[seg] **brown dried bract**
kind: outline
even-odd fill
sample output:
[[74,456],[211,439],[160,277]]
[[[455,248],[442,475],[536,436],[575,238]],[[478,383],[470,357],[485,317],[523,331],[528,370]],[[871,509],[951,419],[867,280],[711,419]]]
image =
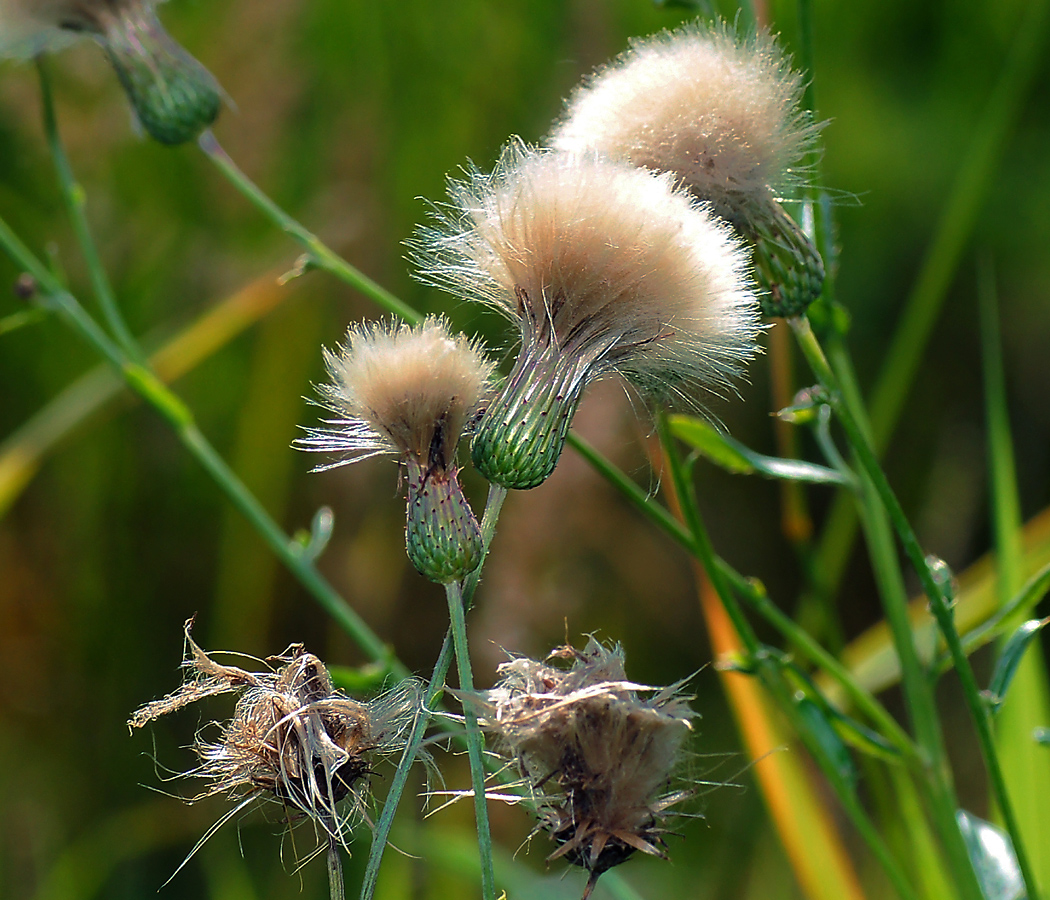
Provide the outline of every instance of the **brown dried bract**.
[[635,850],[663,858],[668,809],[690,795],[690,790],[666,792],[694,713],[678,684],[662,689],[627,682],[622,649],[618,645],[610,648],[591,638],[583,652],[569,646],[554,649],[549,658],[572,660],[571,669],[560,668],[521,657],[500,666],[501,683],[485,695],[486,727],[501,736],[507,756],[514,762],[529,786],[541,820],[537,830],[546,830],[559,847],[548,859],[563,858],[591,872],[585,898],[603,872],[625,861]]
[[[231,719],[222,725],[218,740],[211,743],[199,737],[195,745],[200,765],[187,774],[207,780],[210,784],[189,802],[224,793],[239,801],[235,812],[255,800],[275,800],[298,815],[310,817],[330,838],[342,842],[354,818],[364,814],[372,755],[394,753],[421,707],[417,683],[407,680],[391,692],[370,702],[353,701],[334,689],[328,670],[320,659],[295,643],[279,656],[267,659],[276,668],[259,674],[217,663],[191,639],[192,618],[185,625],[186,656],[183,665],[187,672],[184,684],[175,692],[136,711],[128,722],[133,730],[202,698],[230,692],[241,692]],[[342,811],[339,804],[350,797],[349,809]]]

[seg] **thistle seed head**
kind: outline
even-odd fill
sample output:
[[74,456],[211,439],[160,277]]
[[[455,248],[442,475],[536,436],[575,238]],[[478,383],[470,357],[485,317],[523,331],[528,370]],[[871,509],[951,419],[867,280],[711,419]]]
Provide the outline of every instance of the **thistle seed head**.
[[571,661],[571,667],[563,668],[520,657],[500,667],[501,682],[481,699],[486,728],[499,736],[504,754],[515,764],[527,783],[541,820],[539,826],[560,846],[548,859],[563,858],[591,872],[588,892],[601,873],[627,859],[635,850],[664,858],[664,837],[671,808],[690,795],[688,791],[667,791],[694,714],[679,684],[660,689],[627,681],[622,650],[618,645],[607,648],[591,637],[583,652],[569,646],[554,649],[550,657]]
[[192,619],[185,626],[185,681],[178,690],[137,710],[128,722],[132,730],[203,698],[232,692],[239,695],[231,720],[219,725],[218,740],[208,741],[199,734],[194,747],[200,764],[185,775],[202,779],[208,784],[190,802],[221,794],[237,801],[231,815],[255,803],[276,802],[289,813],[289,821],[306,816],[320,832],[343,844],[352,824],[366,813],[369,800],[368,777],[374,757],[398,752],[421,706],[419,685],[407,680],[387,694],[369,702],[354,701],[335,689],[324,663],[300,645],[292,645],[282,655],[269,659],[271,671],[257,673],[216,662],[191,639]]
[[414,567],[429,579],[442,584],[458,580],[476,569],[483,556],[481,529],[460,487],[454,459],[461,433],[475,420],[479,406],[489,392],[494,367],[477,343],[462,335],[451,336],[443,319],[429,318],[418,326],[394,323],[351,327],[345,346],[324,355],[332,382],[320,388],[324,405],[342,418],[327,421],[328,428],[306,429],[308,436],[294,443],[302,450],[342,453],[342,459],[318,469],[330,468],[381,453],[394,453],[404,463],[407,473],[406,549]]
[[672,178],[593,155],[539,151],[512,141],[490,175],[471,169],[466,181],[450,183],[451,203],[437,212],[438,227],[421,229],[410,244],[423,280],[500,310],[518,326],[522,342],[517,362],[500,396],[489,404],[473,441],[474,464],[491,480],[508,487],[523,488],[539,485],[555,467],[570,420],[588,381],[616,371],[649,395],[667,399],[696,384],[721,390],[756,351],[759,312],[749,285],[746,256],[728,229],[685,192],[674,187]]
[[107,54],[144,130],[161,143],[174,146],[193,139],[213,123],[221,107],[221,91],[212,75],[166,33],[153,10],[159,0],[0,0],[0,56],[27,58],[47,50],[57,50],[84,34],[95,39]]
[[384,452],[415,460],[426,470],[443,471],[452,465],[459,439],[474,417],[481,402],[489,390],[494,367],[479,344],[460,334],[452,337],[443,318],[429,317],[418,327],[394,322],[350,326],[346,342],[335,351],[323,351],[331,381],[319,388],[324,406],[342,418],[325,422],[328,428],[306,429],[308,437],[295,442],[298,449],[342,454],[343,458],[320,469],[343,465]]
[[673,172],[694,195],[707,202],[755,245],[756,276],[767,293],[761,298],[766,315],[799,314],[819,293],[824,276],[823,263],[807,237],[793,222],[787,225],[777,200],[799,183],[798,167],[813,148],[820,128],[799,105],[805,84],[771,36],[762,31],[744,36],[723,23],[708,26],[699,23],[634,42],[627,52],[584,82],[568,99],[565,113],[550,135],[551,147],[573,152],[592,150],[657,171]]

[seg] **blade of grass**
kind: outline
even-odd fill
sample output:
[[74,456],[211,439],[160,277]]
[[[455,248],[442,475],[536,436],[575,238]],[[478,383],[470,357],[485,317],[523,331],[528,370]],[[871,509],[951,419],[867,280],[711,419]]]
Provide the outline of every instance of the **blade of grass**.
[[[123,393],[126,385],[110,366],[103,365],[92,370],[68,386],[46,406],[35,414],[0,444],[0,519],[38,471],[43,460],[61,441]],[[148,360],[161,381],[170,383],[193,369],[278,306],[296,295],[297,289],[276,284],[277,272],[256,279],[215,305],[165,343]]]
[[[1029,4],[996,85],[980,119],[938,223],[915,284],[907,300],[870,400],[871,441],[878,455],[882,455],[896,425],[963,253],[1021,110],[1043,57],[1041,50],[1045,42],[1050,4],[1047,0],[1035,0]],[[850,498],[843,494],[834,501],[820,538],[817,562],[825,587],[834,593],[844,573],[857,531],[857,521]],[[837,334],[828,334],[828,356],[845,388],[854,383],[846,349]]]
[[[994,273],[987,259],[979,267],[978,280],[989,455],[992,517],[998,566],[998,604],[1006,605],[1022,586],[1021,514],[1007,401]],[[1013,681],[1009,698],[997,716],[994,742],[1002,767],[1006,792],[1015,811],[1024,847],[1046,847],[1050,841],[1050,819],[1046,814],[1046,798],[1050,797],[1050,768],[1046,764],[1046,751],[1031,738],[1034,728],[1050,723],[1050,700],[1047,689],[1047,666],[1037,641],[1027,650]],[[1050,885],[1050,860],[1044,852],[1035,857],[1036,873],[1025,872],[1027,882],[1034,875],[1041,885]],[[1023,847],[1015,847],[1023,871],[1026,867]],[[1009,822],[1009,810],[999,809],[1000,814]],[[1019,624],[1017,616],[1007,626]]]

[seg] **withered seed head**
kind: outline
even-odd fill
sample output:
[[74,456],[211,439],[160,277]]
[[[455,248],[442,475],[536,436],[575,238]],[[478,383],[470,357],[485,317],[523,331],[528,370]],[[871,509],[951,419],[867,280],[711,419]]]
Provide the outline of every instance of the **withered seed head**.
[[689,795],[688,791],[666,792],[693,715],[679,684],[660,689],[626,681],[622,648],[605,646],[591,638],[583,651],[567,646],[555,649],[550,656],[573,661],[568,670],[521,657],[500,666],[501,682],[484,696],[481,704],[486,716],[486,727],[500,736],[506,756],[516,764],[530,788],[541,820],[539,826],[560,846],[548,859],[562,858],[591,872],[588,894],[601,873],[623,862],[636,850],[662,858],[668,809]]
[[[128,723],[132,730],[207,696],[240,692],[231,720],[222,725],[218,740],[210,743],[198,737],[195,747],[200,764],[188,774],[210,782],[191,802],[221,793],[239,801],[235,811],[255,801],[277,801],[296,817],[305,815],[333,839],[342,842],[355,819],[365,812],[372,756],[396,752],[421,705],[418,684],[407,680],[387,694],[367,703],[351,700],[335,689],[324,663],[297,644],[269,660],[277,669],[259,674],[215,662],[190,637],[192,618],[185,626],[187,676],[181,688],[164,698],[151,702],[134,713]],[[349,799],[349,809],[340,802]]]

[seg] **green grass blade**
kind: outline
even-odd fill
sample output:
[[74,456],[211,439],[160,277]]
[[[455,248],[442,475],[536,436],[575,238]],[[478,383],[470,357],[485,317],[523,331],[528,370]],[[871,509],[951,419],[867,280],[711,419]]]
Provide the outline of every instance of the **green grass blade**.
[[[1037,0],[1031,3],[982,116],[935,231],[919,275],[905,307],[870,401],[871,438],[877,453],[883,453],[909,393],[950,286],[1007,144],[1041,61],[1050,10],[1049,0]],[[818,560],[826,584],[833,592],[840,581],[851,551],[858,524],[850,496],[843,494],[834,503],[822,534]],[[833,346],[829,352],[840,378],[845,378]]]
[[[1050,797],[1050,768],[1046,764],[1045,751],[1031,738],[1035,728],[1050,723],[1050,697],[1048,693],[1046,663],[1038,643],[1033,643],[1013,674],[1009,702],[1003,704],[996,721],[995,746],[1000,759],[1009,800],[1016,813],[1019,832],[1027,848],[1041,848],[1050,844],[1050,818],[1044,798]],[[1021,587],[1023,578],[1022,523],[1007,402],[994,277],[990,264],[982,265],[979,280],[982,346],[989,452],[992,518],[998,564],[998,605],[1007,604]],[[1036,857],[1034,877],[1042,887],[1050,884],[1050,858],[1043,852]]]

